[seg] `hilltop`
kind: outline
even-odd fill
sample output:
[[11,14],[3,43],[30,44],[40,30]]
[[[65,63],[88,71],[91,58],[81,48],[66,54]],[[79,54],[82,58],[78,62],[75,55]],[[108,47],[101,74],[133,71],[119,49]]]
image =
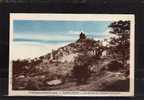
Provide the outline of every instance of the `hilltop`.
[[[111,57],[110,58],[109,50],[110,49],[105,46],[103,46],[102,41],[97,41],[93,39],[89,38],[82,32],[81,32],[79,36],[79,39],[74,42],[67,45],[59,48],[56,50],[52,50],[52,52],[34,59],[27,60],[27,59],[20,61],[21,60],[13,61],[13,80],[14,78],[13,85],[13,89],[20,90],[26,89],[31,90],[35,89],[36,90],[88,90],[104,90],[104,87],[108,86],[114,83],[115,82],[123,80],[127,80],[127,76],[123,73],[120,72],[122,68],[120,63],[115,61],[115,63]],[[91,73],[91,77],[89,79],[90,83],[82,86],[75,86],[75,84],[74,80],[72,76],[72,71],[76,61],[78,57],[83,56],[80,58],[85,62],[87,62],[90,68]],[[112,62],[113,61],[117,67],[109,69],[107,65]],[[101,78],[101,82],[100,79],[98,83],[98,80],[100,78]],[[104,83],[107,82],[107,85]],[[112,81],[108,81],[108,79],[110,80]],[[106,51],[106,53],[103,52]],[[98,85],[95,84],[100,84]]]

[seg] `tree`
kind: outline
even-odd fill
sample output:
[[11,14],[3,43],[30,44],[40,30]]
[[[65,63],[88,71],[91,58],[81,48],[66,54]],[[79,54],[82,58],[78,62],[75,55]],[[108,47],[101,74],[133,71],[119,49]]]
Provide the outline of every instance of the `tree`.
[[86,55],[85,54],[83,55],[79,55],[75,60],[75,64],[72,71],[72,75],[76,80],[77,85],[81,84],[86,83],[88,78],[90,77],[90,71],[88,65],[89,65],[87,59]]
[[126,60],[130,59],[129,58],[130,42],[130,21],[123,21],[119,20],[121,21],[116,21],[110,24],[109,26],[111,29],[110,33],[114,35],[115,36],[111,37],[110,44],[111,50],[114,57],[119,59],[122,63],[123,66],[125,66],[126,62]]

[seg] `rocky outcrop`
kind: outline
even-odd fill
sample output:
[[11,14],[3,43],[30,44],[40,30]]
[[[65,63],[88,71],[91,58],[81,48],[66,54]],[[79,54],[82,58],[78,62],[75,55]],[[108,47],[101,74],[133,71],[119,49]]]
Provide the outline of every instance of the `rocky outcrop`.
[[[92,63],[94,64],[90,66],[97,67],[96,62],[94,57],[92,59],[92,56],[95,56],[98,52],[97,51],[100,42],[86,37],[86,36],[82,31],[79,36],[79,38],[76,42],[68,44],[68,45],[61,47],[56,50],[52,50],[52,52],[47,54],[48,55],[42,56],[34,60],[30,61],[29,61],[27,66],[30,66],[31,69],[25,71],[24,74],[25,76],[29,76],[30,78],[30,80],[34,80],[34,81],[31,82],[32,84],[39,82],[40,84],[38,85],[34,85],[35,88],[39,89],[40,86],[41,88],[41,84],[44,85],[57,85],[62,83],[61,79],[62,80],[64,80],[67,76],[71,76],[71,72],[74,66],[74,63],[77,57],[81,55],[86,55],[84,54],[88,55],[84,57],[87,58],[83,61],[89,60],[90,62],[88,63]],[[38,79],[37,82],[35,82],[35,79],[33,78],[37,78]],[[14,82],[18,83],[17,80]],[[43,76],[46,78],[41,78]],[[93,68],[96,69],[97,71],[97,68]],[[83,56],[82,59],[84,58]]]

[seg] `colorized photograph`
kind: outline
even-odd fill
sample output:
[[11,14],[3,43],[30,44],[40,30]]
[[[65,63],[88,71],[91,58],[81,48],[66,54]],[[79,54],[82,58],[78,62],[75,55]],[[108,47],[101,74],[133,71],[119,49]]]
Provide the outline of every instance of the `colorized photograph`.
[[[97,96],[101,95],[114,96],[118,95],[123,96],[133,96],[134,90],[134,36],[134,16],[130,15],[120,17],[120,15],[115,15],[115,17],[112,21],[113,15],[106,20],[107,15],[100,15],[105,16],[104,18],[96,15],[92,16],[82,17],[85,15],[80,15],[76,14],[72,15],[65,14],[57,16],[55,21],[52,17],[56,14],[50,16],[46,14],[42,15],[42,13],[39,18],[34,17],[34,19],[32,18],[32,14],[28,17],[20,17],[24,14],[18,14],[17,18],[16,14],[12,14],[10,21],[10,55],[9,78],[9,87],[10,95],[41,95],[40,91],[45,92],[44,95],[49,95],[47,92],[59,91],[55,94],[61,96],[59,92],[63,94],[74,96],[77,95]],[[29,13],[24,15],[29,16]],[[39,16],[39,14],[33,14],[35,15]]]

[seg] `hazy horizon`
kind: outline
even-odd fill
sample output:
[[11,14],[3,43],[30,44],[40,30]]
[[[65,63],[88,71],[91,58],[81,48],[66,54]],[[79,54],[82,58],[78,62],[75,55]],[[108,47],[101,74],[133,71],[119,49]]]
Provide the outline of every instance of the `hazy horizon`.
[[51,52],[52,49],[56,49],[69,43],[74,42],[79,38],[79,36],[80,32],[84,32],[87,36],[96,40],[101,40],[108,37],[108,30],[109,32],[108,25],[112,22],[108,21],[47,21],[29,20],[14,20],[13,27],[13,43],[12,54],[13,52],[12,58],[13,60],[20,59],[34,58],[37,57],[44,55],[50,52]]

